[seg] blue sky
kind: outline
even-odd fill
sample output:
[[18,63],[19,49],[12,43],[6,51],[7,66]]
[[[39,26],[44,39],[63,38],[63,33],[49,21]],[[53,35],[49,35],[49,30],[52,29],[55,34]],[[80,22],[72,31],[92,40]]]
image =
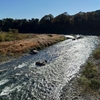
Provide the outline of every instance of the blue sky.
[[0,0],[0,19],[7,18],[19,19],[26,18],[26,19],[37,18],[41,19],[44,15],[52,14],[54,17],[64,12],[68,12],[68,14],[72,15],[78,13],[79,11],[88,12],[98,10],[100,10],[100,0]]

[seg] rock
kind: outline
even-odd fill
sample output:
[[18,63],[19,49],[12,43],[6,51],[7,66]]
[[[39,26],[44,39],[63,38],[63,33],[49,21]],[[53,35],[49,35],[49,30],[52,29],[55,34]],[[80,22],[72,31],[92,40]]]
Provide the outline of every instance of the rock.
[[83,38],[83,36],[81,35],[77,35],[71,40],[75,40]]
[[42,66],[46,65],[47,61],[45,60],[43,61],[37,61],[35,64],[38,66]]
[[30,54],[33,54],[31,55],[35,54],[40,53],[36,50],[31,50]]
[[76,40],[76,38],[74,38],[71,40]]
[[75,35],[76,39],[80,39],[84,37],[81,35],[76,35],[76,37]]
[[65,35],[66,39],[74,39],[75,37],[71,35]]

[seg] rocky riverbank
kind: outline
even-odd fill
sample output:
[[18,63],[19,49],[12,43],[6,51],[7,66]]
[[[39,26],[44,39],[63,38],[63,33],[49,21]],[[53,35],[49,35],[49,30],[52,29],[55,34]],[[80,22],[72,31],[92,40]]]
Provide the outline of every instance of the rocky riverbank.
[[[95,78],[100,78],[100,66],[99,68],[100,64],[100,59],[95,59],[92,54],[90,56],[84,65],[81,66],[79,73],[75,75],[75,77],[68,82],[63,88],[61,92],[60,99],[61,100],[100,100],[100,85],[98,89],[94,90],[91,89],[86,86],[82,86],[79,81],[83,71],[85,68],[87,63],[90,62],[91,62],[96,66],[98,73],[97,75],[99,75]],[[96,85],[98,84],[93,83]]]
[[60,97],[60,100],[100,100],[100,94],[98,93],[92,92],[88,92],[88,89],[87,91],[83,91],[83,89],[80,85],[79,87],[78,78],[76,77],[70,81],[68,85],[67,83],[65,87],[64,86]]

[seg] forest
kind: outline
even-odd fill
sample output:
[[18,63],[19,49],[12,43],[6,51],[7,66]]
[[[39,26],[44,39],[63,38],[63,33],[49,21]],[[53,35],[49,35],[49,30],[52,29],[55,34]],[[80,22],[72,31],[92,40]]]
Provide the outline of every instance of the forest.
[[69,33],[75,34],[75,33],[87,35],[85,34],[98,35],[100,34],[100,10],[95,10],[97,11],[87,12],[80,12],[74,15],[70,15],[66,12],[62,13],[55,17],[51,14],[43,16],[40,20],[37,18],[27,19],[29,20],[25,19],[21,19],[5,18],[0,20],[0,31],[9,32],[10,29],[17,29],[19,33],[50,33],[67,34],[71,34]]

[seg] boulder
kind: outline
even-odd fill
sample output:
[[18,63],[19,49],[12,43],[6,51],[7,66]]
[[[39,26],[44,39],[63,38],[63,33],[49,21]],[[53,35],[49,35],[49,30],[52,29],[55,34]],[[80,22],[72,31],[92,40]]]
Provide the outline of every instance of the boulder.
[[43,61],[37,61],[35,64],[38,66],[43,66],[47,64],[47,61],[45,60]]
[[35,54],[40,53],[36,50],[31,50],[30,54],[33,54],[31,55]]

